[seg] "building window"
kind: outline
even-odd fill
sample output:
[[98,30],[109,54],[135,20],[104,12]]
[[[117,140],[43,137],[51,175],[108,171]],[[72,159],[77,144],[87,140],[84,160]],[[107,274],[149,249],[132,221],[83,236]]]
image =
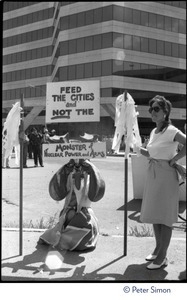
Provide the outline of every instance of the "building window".
[[171,43],[169,42],[165,42],[165,55],[167,56],[171,56],[172,52],[171,51]]
[[12,81],[16,81],[16,72],[14,70],[12,73],[12,78],[11,79]]
[[124,62],[124,67],[123,65],[124,69],[124,76],[128,76],[130,69],[131,71],[133,66],[132,62]]
[[171,44],[172,48],[172,57],[179,57],[179,48],[178,44],[174,43]]
[[85,66],[85,78],[91,78],[93,76],[92,71],[92,66],[93,68],[92,63],[86,63]]
[[60,23],[60,29],[63,30],[67,30],[69,25],[69,16],[64,16],[66,17],[61,18]]
[[42,47],[42,56],[40,57],[47,57],[48,55],[48,47]]
[[103,22],[112,20],[113,18],[113,6],[112,5],[110,6],[104,7],[103,10],[102,18],[104,18],[102,20]]
[[170,31],[171,31],[172,26],[171,17],[166,17],[165,15],[165,30]]
[[37,67],[39,68],[36,68],[36,77],[42,77],[42,72],[41,67]]
[[119,21],[123,22],[123,17],[124,19],[123,14],[123,8],[120,6],[118,6],[114,5],[113,8],[113,19]]
[[186,21],[184,20],[179,20],[179,32],[183,34],[186,34]]
[[[27,17],[27,24],[34,22],[33,21],[33,14],[31,13],[32,14],[28,14]],[[16,27],[16,26],[15,25],[15,27]]]
[[37,59],[38,50],[37,52],[37,50],[39,49],[34,49],[30,50],[32,51],[32,59]]
[[177,32],[178,34],[179,30],[179,20],[175,18],[172,18],[172,26],[171,24],[172,28],[172,32]]
[[102,35],[102,49],[107,48],[113,47],[112,46],[112,32],[108,32],[110,33],[106,33]]
[[86,37],[85,40],[85,51],[89,51],[93,49],[93,38],[91,35],[90,37]]
[[79,64],[81,65],[77,65],[76,68],[76,77],[77,79],[81,79],[84,78],[84,64]]
[[130,35],[126,35],[125,33],[124,38],[124,47],[122,48],[126,49],[131,50],[133,49],[133,45],[132,36]]
[[161,15],[157,15],[157,27],[158,29],[162,29],[163,31],[164,27],[164,16]]
[[61,42],[60,45],[60,56],[67,55],[68,53],[68,41],[63,41],[65,42]]
[[98,77],[102,75],[101,70],[101,61],[97,62],[93,62],[93,77]]
[[69,18],[69,22],[68,29],[76,28],[77,24],[77,14],[72,14],[74,15],[70,15]]
[[131,23],[133,23],[133,10],[130,8],[126,8],[125,6],[124,11],[124,22]]
[[68,80],[72,80],[76,79],[76,70],[75,65],[71,65],[73,66],[69,66],[68,71]]
[[30,72],[31,74],[30,70],[32,69],[26,69],[25,78],[26,79],[32,78],[31,77],[31,75]]
[[138,51],[140,51],[140,37],[136,36],[133,36],[133,50]]
[[156,53],[160,55],[164,55],[164,42],[162,41],[157,40],[157,44],[156,42],[157,48]]
[[113,60],[113,68],[112,75],[124,76],[123,75],[123,61],[115,60]]
[[41,66],[42,73],[42,77],[44,77],[48,76],[47,71],[47,66],[43,66],[42,68]]
[[93,50],[101,49],[102,47],[102,41],[101,36],[103,35],[99,34],[101,35],[97,35],[93,36]]
[[69,43],[69,52],[67,53],[71,54],[76,53],[76,39],[74,40],[70,40]]
[[141,37],[141,43],[140,41],[141,45],[141,51],[144,52],[148,52],[148,38]]
[[179,57],[182,58],[186,59],[186,46],[184,45],[179,45]]
[[31,97],[35,97],[35,93],[36,89],[35,88],[31,88],[30,91],[30,95]]
[[129,72],[130,76],[134,77],[138,77],[139,79],[139,75],[141,78],[141,72],[139,72],[140,68],[140,63],[131,62],[130,64],[129,62],[129,66],[131,69],[130,70],[132,71]]
[[38,48],[37,51],[37,58],[41,58],[42,56],[42,48]]
[[101,90],[101,97],[112,97],[112,88],[104,88],[102,89]]
[[133,24],[141,25],[141,14],[139,10],[134,10],[133,8]]
[[155,28],[157,27],[157,17],[156,19],[157,15],[153,13],[149,13],[149,26]]
[[15,90],[16,94],[15,92],[16,96],[16,99],[20,98],[20,93],[21,95],[20,90],[21,89],[17,89]]
[[94,17],[94,23],[98,23],[102,22],[102,16],[103,8],[97,8],[99,9],[95,9],[93,13]]
[[[35,78],[36,76],[36,68],[32,68],[31,71],[31,78]],[[44,70],[44,67],[41,68]]]
[[85,38],[79,38],[81,39],[77,39],[77,53],[84,52],[84,49],[85,45],[84,47],[85,42],[84,44],[85,40]]
[[60,67],[59,70],[59,80],[62,81],[67,81],[68,79],[68,67],[66,66],[64,67]]
[[88,10],[90,11],[86,11],[85,16],[85,25],[89,25],[94,23],[94,21],[93,10]]
[[148,15],[150,15],[146,12],[141,11],[140,13],[141,15],[141,25],[144,26],[148,26],[149,24],[148,19]]
[[80,27],[85,25],[85,13],[83,12],[79,13],[77,15],[77,26]]
[[112,60],[104,60],[106,61],[102,61],[102,76],[108,76],[112,74]]
[[149,39],[149,53],[155,53],[156,54],[157,53],[156,40],[154,39]]
[[114,31],[113,36],[113,47],[118,48],[122,48],[123,50],[124,46],[123,43],[123,39],[124,35],[120,33],[115,33]]
[[41,93],[41,92],[40,88],[36,88],[35,90],[36,90],[35,94],[37,98],[38,97],[42,96]]
[[31,56],[32,52],[33,51],[29,50],[27,51],[26,52],[26,59],[27,61],[32,60],[32,54]]

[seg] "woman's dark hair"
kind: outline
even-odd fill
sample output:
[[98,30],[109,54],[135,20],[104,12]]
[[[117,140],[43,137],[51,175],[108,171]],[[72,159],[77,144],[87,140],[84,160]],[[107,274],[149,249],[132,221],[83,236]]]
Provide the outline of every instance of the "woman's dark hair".
[[165,119],[162,126],[161,125],[160,131],[163,131],[164,132],[167,128],[171,122],[170,118],[169,118],[172,106],[171,102],[168,100],[167,100],[162,96],[157,95],[149,101],[149,105],[151,108],[154,102],[158,103],[158,104],[161,108],[165,114]]

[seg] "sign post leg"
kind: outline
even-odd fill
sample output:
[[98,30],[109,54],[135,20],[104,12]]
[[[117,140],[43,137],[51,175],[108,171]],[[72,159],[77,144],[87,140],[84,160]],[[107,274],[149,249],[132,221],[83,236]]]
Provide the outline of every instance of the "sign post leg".
[[125,157],[125,166],[124,164],[125,171],[124,169],[125,173],[125,177],[124,190],[124,256],[128,255],[127,254],[127,209],[128,193],[128,159],[129,158]]
[[19,213],[19,255],[22,256],[23,250],[23,144],[24,126],[23,122],[24,110],[23,112],[24,106],[24,97],[22,93],[21,95],[21,101],[20,105],[22,109],[21,115],[19,136],[20,138],[20,188],[19,190],[20,194]]

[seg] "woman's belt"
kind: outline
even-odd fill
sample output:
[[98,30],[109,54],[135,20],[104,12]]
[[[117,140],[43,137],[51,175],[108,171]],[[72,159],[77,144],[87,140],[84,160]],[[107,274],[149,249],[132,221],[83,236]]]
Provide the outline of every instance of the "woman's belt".
[[[157,159],[150,157],[147,159],[149,160],[149,164],[152,164],[150,165],[155,166],[157,163],[160,167],[164,167],[161,165],[161,162],[165,162],[168,163],[168,167],[169,165],[169,160],[161,159]],[[153,173],[155,179],[156,177],[156,175],[155,168],[153,168]]]
[[[186,167],[178,163],[176,163],[172,166],[171,167],[171,168],[175,168],[178,173],[178,175],[182,177],[183,180],[186,180]],[[161,159],[150,158],[152,157],[148,158],[150,164],[151,163],[155,163],[153,164],[157,163],[162,162],[167,162],[169,166],[169,160]],[[154,177],[156,177],[156,174],[154,169]]]

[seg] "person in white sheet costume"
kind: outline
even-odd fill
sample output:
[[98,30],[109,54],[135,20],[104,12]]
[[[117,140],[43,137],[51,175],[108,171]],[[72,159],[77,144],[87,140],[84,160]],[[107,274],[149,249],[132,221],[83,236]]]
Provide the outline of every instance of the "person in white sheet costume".
[[115,126],[116,127],[114,136],[113,140],[112,149],[116,151],[117,152],[119,151],[122,138],[124,136],[125,145],[126,145],[125,151],[125,155],[127,156],[130,150],[130,148],[134,148],[134,146],[137,148],[141,146],[142,144],[138,126],[137,117],[138,113],[135,108],[135,103],[133,99],[129,93],[126,94],[126,99],[124,99],[125,97],[125,93],[117,97],[116,102]]
[[71,159],[68,163],[61,167],[52,178],[49,184],[49,191],[50,195],[54,200],[59,201],[65,199],[65,204],[60,214],[59,221],[55,227],[51,229],[49,229],[40,236],[39,242],[43,242],[59,248],[73,251],[73,250],[80,251],[88,249],[93,249],[96,247],[99,231],[97,219],[91,207],[91,203],[98,201],[104,196],[105,188],[105,183],[98,169],[90,161],[82,159],[76,160]]

